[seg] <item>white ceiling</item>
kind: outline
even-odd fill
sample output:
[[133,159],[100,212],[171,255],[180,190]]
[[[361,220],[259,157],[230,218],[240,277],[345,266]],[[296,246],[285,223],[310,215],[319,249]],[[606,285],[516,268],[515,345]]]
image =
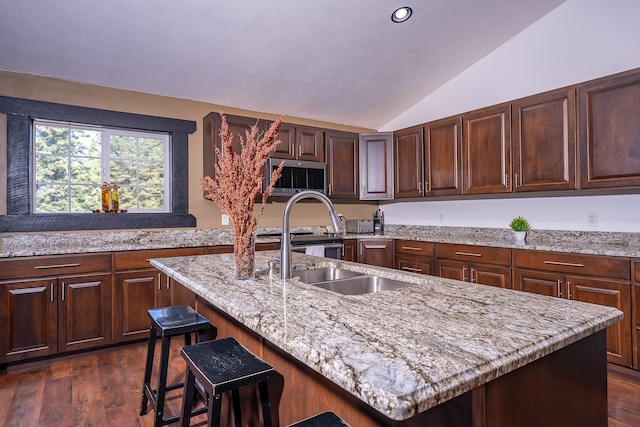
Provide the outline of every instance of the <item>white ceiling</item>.
[[[0,0],[0,69],[204,102],[245,109],[378,129],[484,56],[561,4],[565,0],[315,0],[70,0],[64,1]],[[402,24],[393,23],[389,16],[398,6],[411,6],[414,12],[410,20]]]

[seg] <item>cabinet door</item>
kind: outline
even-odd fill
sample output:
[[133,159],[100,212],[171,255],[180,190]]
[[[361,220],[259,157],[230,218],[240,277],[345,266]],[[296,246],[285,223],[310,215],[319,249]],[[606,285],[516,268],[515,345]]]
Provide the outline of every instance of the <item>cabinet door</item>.
[[483,264],[470,264],[470,282],[502,288],[510,289],[512,280],[511,277],[511,268],[506,266]]
[[325,162],[324,149],[324,142],[322,129],[317,128],[297,126],[296,131],[297,158],[300,160],[321,162]]
[[511,130],[510,109],[508,105],[487,108],[463,115],[464,121],[463,129],[464,139],[465,175],[464,184],[464,193],[469,194],[504,193],[511,191],[510,178],[511,165],[510,160],[510,140]]
[[345,239],[343,242],[343,246],[344,246],[342,258],[343,260],[348,261],[357,262],[357,239]]
[[514,272],[513,289],[549,296],[558,297],[562,297],[564,293],[564,276],[554,273],[529,270],[516,268]]
[[513,187],[516,192],[576,189],[576,161],[575,138],[576,132],[575,109],[575,88],[558,90],[526,98],[512,103],[513,135]]
[[393,241],[389,239],[367,239],[365,240],[359,240],[358,243],[359,248],[358,255],[358,262],[366,264],[384,267],[393,268]]
[[633,313],[632,317],[633,327],[633,346],[634,362],[633,367],[636,369],[640,369],[640,260],[636,259],[633,264],[634,266],[634,281],[632,289],[632,301]]
[[126,272],[116,274],[114,322],[115,326],[115,342],[121,342],[147,338],[151,322],[147,310],[155,308],[158,289],[160,285],[159,274],[154,268],[149,270]]
[[0,339],[0,363],[6,363],[36,357],[51,355],[57,353],[57,301],[58,297],[56,287],[57,282],[55,278],[12,282],[5,283],[0,285]]
[[359,148],[360,200],[372,200],[393,199],[393,150],[392,145],[393,137],[393,133],[373,133],[371,134],[360,134],[359,139]]
[[568,297],[573,300],[607,306],[616,308],[624,313],[623,319],[607,328],[607,361],[627,366],[632,366],[631,309],[631,286],[630,282],[572,276],[566,276]]
[[345,132],[331,131],[325,132],[325,143],[328,171],[328,186],[329,196],[333,199],[358,199],[359,195],[358,191],[359,187],[358,176],[358,134]]
[[636,71],[624,73],[604,79],[600,79],[580,85],[578,89],[579,115],[579,135],[581,158],[581,188],[598,188],[636,186],[640,185],[640,121],[637,116],[640,109],[640,72]]
[[180,283],[171,278],[168,278],[170,293],[170,305],[173,306],[184,305],[188,305],[195,309],[196,296],[195,293]]
[[286,159],[295,159],[296,153],[296,131],[295,126],[288,124],[282,124],[279,132],[276,139],[282,141],[276,148],[271,157]]
[[394,164],[394,198],[404,198],[419,197],[423,195],[423,156],[422,152],[423,144],[423,134],[421,126],[398,131],[393,133],[394,145],[393,144]]
[[59,327],[58,332],[59,352],[76,350],[111,344],[111,274],[106,274],[87,276],[68,276],[59,278],[60,295],[58,308],[59,312]]
[[395,253],[395,269],[422,274],[433,275],[434,273],[434,261],[433,257],[428,257],[413,255],[401,254]]
[[436,275],[440,277],[445,278],[463,281],[469,281],[469,263],[465,262],[446,259],[435,259],[435,269]]
[[462,116],[457,116],[428,123],[424,127],[424,161],[425,187],[424,191],[426,196],[458,195],[462,194]]

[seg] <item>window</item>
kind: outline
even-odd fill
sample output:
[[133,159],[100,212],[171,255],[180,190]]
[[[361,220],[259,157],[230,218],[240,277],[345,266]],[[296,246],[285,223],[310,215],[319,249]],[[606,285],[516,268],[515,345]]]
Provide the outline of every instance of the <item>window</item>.
[[33,197],[33,213],[86,213],[100,208],[100,185],[105,182],[120,186],[120,208],[132,212],[170,212],[170,169],[169,134],[141,132],[35,120],[33,132],[35,175]]

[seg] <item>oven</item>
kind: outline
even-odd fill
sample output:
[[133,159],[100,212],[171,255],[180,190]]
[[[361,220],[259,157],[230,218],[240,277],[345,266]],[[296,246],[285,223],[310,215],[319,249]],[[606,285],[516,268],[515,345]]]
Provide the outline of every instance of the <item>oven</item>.
[[294,252],[305,253],[310,255],[321,256],[336,259],[342,259],[344,248],[342,237],[338,236],[297,235],[296,235],[291,235],[291,250]]

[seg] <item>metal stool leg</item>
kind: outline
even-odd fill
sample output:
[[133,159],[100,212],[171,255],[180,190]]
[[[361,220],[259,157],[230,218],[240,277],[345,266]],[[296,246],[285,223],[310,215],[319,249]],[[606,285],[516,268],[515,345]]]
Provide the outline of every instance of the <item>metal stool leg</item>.
[[191,413],[191,403],[194,397],[195,377],[192,372],[191,369],[187,368],[183,401],[181,419],[181,427],[189,427],[190,423]]
[[152,368],[156,341],[157,337],[157,333],[153,325],[150,329],[150,335],[148,343],[147,356],[144,376],[144,380],[142,388],[142,392],[140,414],[141,416],[146,414],[148,411],[148,401],[146,388],[147,389],[151,390],[150,382],[152,374]]
[[232,390],[232,395],[233,411],[234,417],[235,427],[242,427],[241,412],[240,400],[239,393],[239,389],[234,389],[236,390]]
[[272,427],[272,421],[271,417],[270,404],[268,394],[268,388],[267,383],[263,381],[258,384],[260,395],[261,405],[263,420],[263,427]]
[[219,427],[221,420],[221,405],[222,397],[220,394],[216,395],[210,394],[208,401],[208,427]]
[[156,405],[155,420],[154,427],[161,427],[164,423],[164,406],[165,400],[168,365],[170,344],[170,337],[164,336],[162,337],[161,358],[161,364],[160,369]]

